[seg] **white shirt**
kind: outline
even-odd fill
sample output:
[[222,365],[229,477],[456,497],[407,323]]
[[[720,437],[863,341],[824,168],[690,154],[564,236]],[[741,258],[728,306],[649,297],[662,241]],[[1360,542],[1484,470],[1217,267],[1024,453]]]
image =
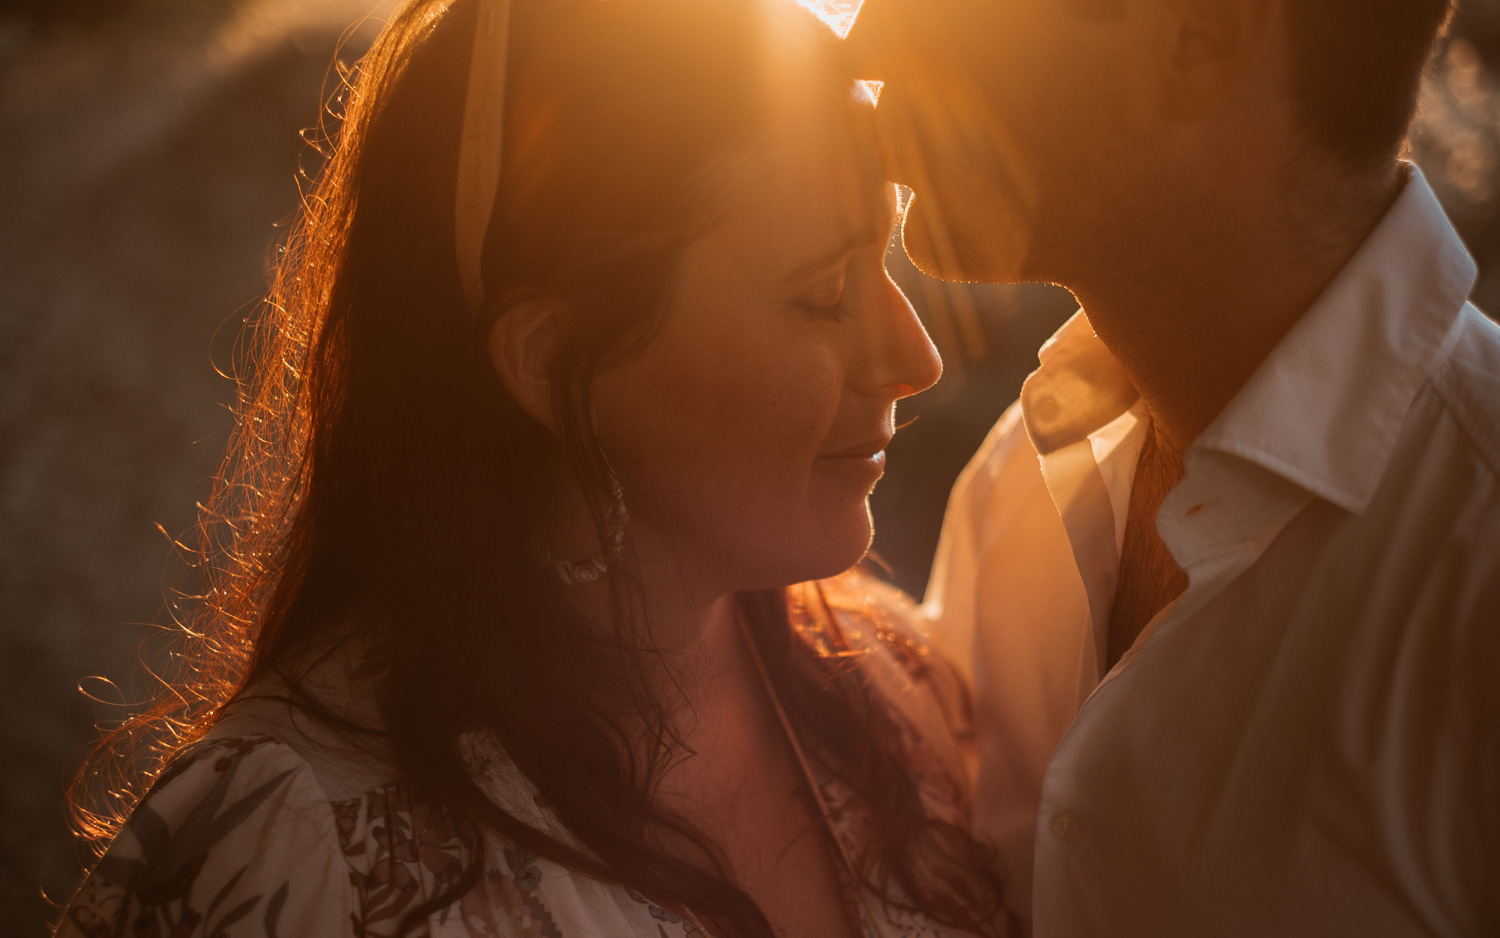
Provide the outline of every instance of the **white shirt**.
[[1135,465],[1146,423],[1137,393],[1080,313],[1041,350],[1041,365],[960,479],[953,494],[926,604],[935,643],[973,677],[980,751],[976,826],[996,842],[1010,905],[1037,936],[1500,936],[1500,330],[1466,302],[1476,269],[1420,173],[1411,167],[1404,192],[1356,256],[1187,453],[1183,481],[1162,503],[1157,530],[1191,583],[1181,598],[1156,617],[1113,671],[1104,674],[1107,633]]

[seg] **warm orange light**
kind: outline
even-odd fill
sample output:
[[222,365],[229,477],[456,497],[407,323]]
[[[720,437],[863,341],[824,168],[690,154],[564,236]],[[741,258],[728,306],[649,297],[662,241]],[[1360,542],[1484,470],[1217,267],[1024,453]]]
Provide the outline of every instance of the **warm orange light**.
[[803,4],[813,11],[818,17],[828,24],[841,36],[845,36],[852,25],[862,0],[800,0]]

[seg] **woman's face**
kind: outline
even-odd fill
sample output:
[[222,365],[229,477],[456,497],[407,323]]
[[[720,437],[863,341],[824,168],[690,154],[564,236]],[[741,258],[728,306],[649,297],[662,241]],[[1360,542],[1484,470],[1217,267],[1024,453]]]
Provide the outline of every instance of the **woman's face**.
[[769,144],[733,167],[727,209],[714,227],[688,248],[661,330],[643,354],[601,376],[595,387],[595,421],[600,443],[623,483],[634,536],[658,537],[698,581],[720,591],[763,588],[834,575],[860,560],[873,535],[867,500],[884,467],[884,451],[895,431],[894,403],[935,383],[942,369],[936,351],[906,299],[884,271],[884,255],[896,217],[896,195],[849,124],[809,105],[791,109]]

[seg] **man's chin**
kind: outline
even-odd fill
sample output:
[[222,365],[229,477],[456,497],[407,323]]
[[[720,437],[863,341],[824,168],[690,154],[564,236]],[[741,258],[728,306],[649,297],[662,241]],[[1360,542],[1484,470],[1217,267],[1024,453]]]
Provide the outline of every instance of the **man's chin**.
[[902,244],[911,262],[924,274],[941,280],[957,282],[1012,283],[1025,281],[1025,262],[1027,251],[1021,236],[1022,225],[1005,225],[1003,229],[978,235],[964,230],[962,224],[947,224],[936,221],[927,201],[915,193],[905,214],[902,227]]

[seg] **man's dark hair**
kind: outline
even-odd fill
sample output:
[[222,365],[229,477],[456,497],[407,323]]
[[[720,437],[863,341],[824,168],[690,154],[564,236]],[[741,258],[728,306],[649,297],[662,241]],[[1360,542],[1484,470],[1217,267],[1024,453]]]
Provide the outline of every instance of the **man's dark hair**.
[[1294,89],[1304,126],[1314,139],[1346,161],[1360,166],[1394,157],[1404,141],[1414,113],[1422,72],[1438,33],[1448,18],[1452,0],[1290,0],[1287,13],[1294,56]]

